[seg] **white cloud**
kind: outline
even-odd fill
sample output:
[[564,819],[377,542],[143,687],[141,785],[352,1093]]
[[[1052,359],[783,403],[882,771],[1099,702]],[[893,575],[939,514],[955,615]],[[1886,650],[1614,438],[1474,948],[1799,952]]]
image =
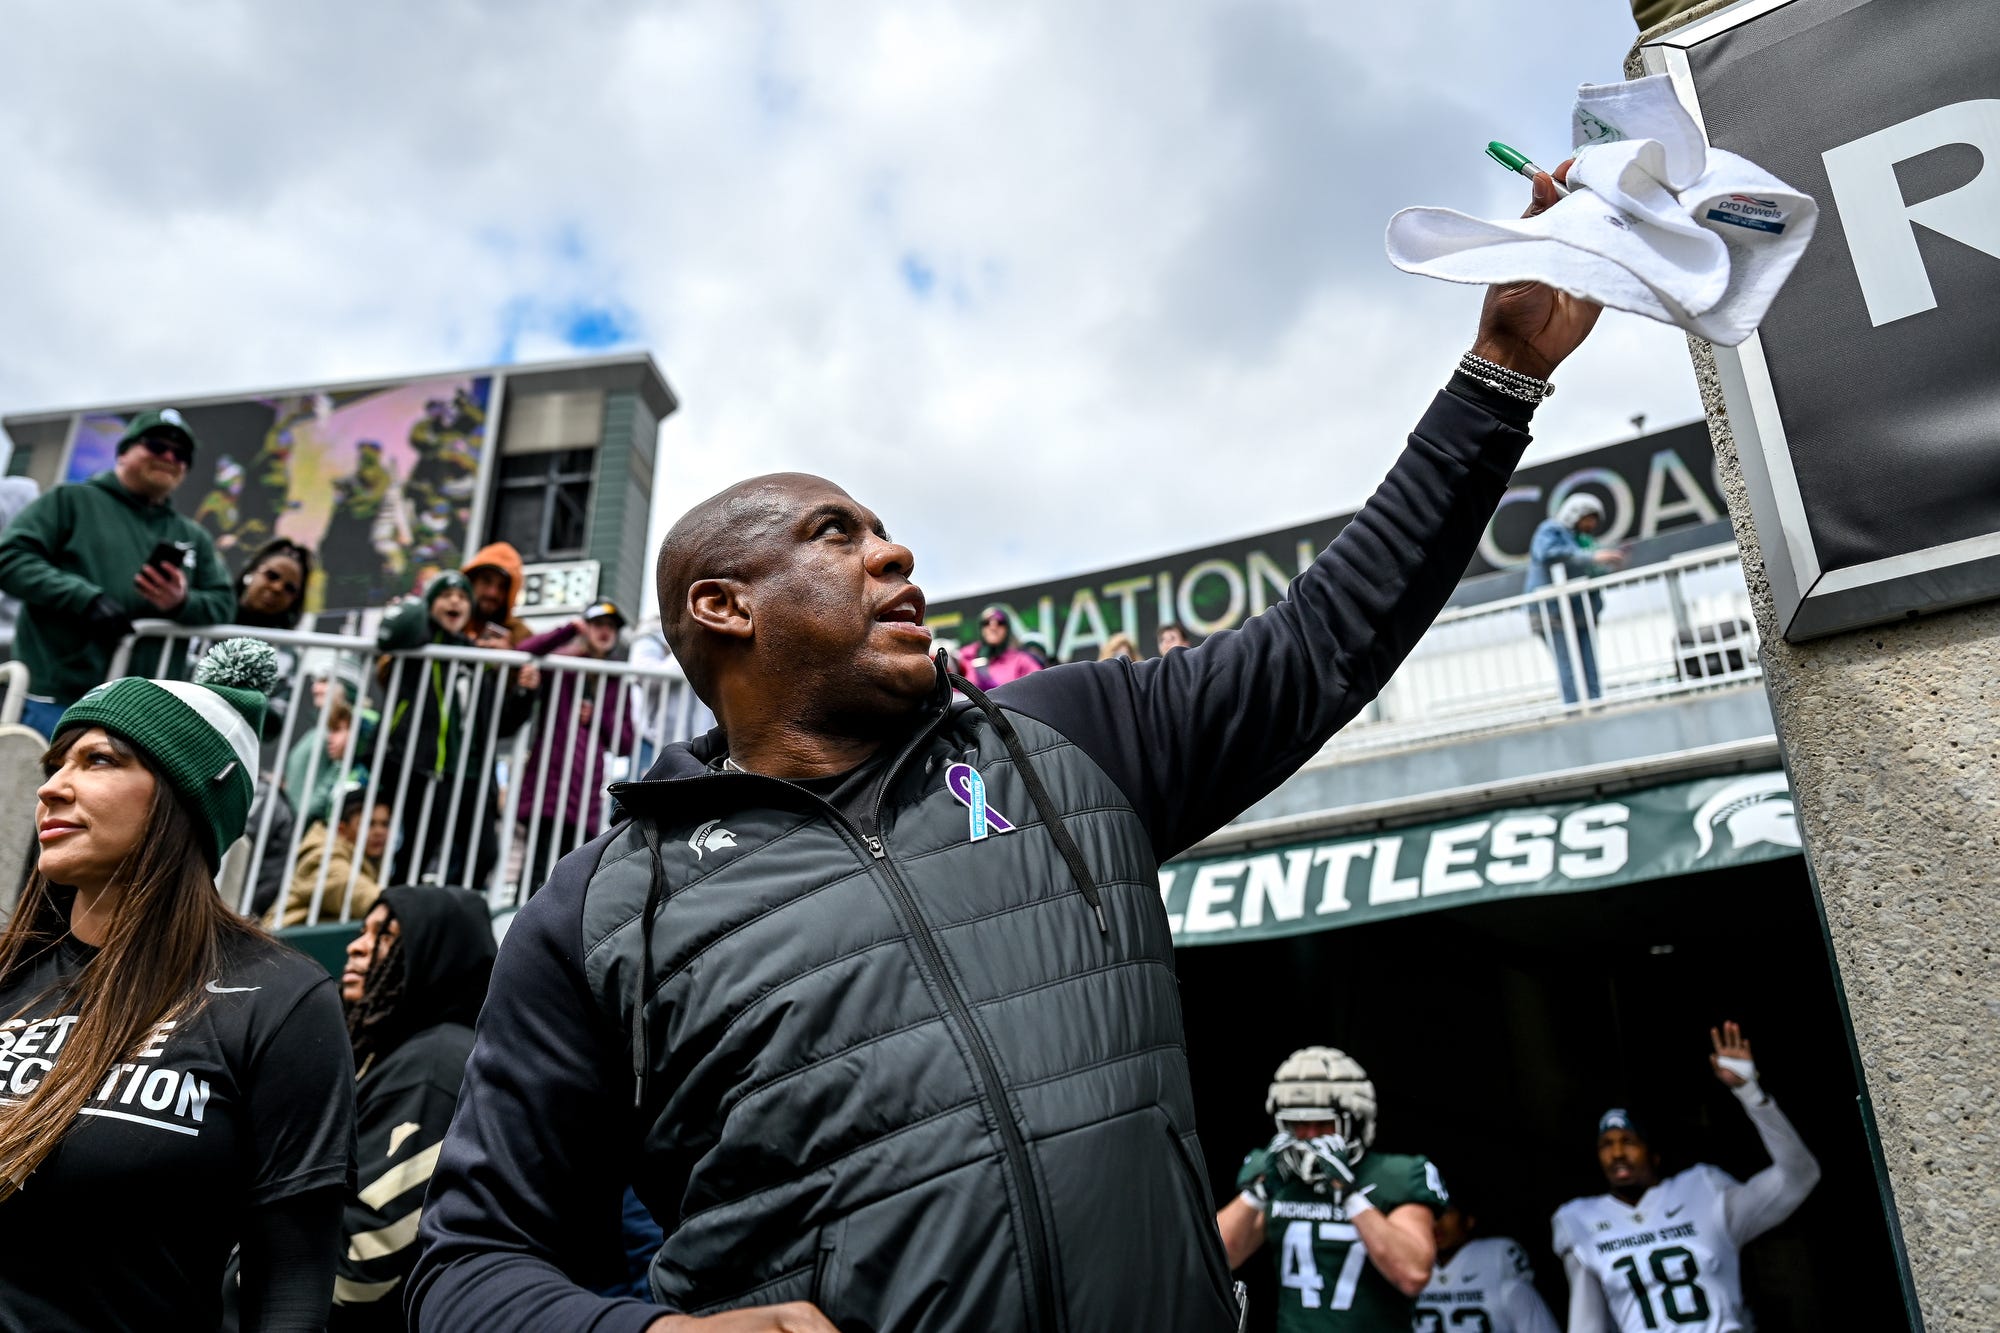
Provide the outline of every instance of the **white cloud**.
[[[0,246],[13,339],[0,367],[5,409],[330,379],[571,354],[563,311],[613,308],[660,362],[685,404],[662,432],[661,516],[749,472],[801,467],[840,479],[914,545],[934,595],[1023,581],[1329,513],[1364,499],[1473,330],[1478,293],[1393,273],[1381,254],[1380,229],[1397,206],[1433,202],[1489,212],[1516,207],[1524,190],[1480,156],[1492,136],[1556,157],[1576,81],[1615,77],[1632,32],[1623,5],[1437,3],[1359,8],[1286,1],[851,5],[263,6],[214,0],[202,6],[33,6],[9,16],[18,61],[0,98]],[[1699,412],[1680,335],[1614,314],[1561,377],[1536,451],[1569,451],[1623,435],[1634,411],[1664,425]]]

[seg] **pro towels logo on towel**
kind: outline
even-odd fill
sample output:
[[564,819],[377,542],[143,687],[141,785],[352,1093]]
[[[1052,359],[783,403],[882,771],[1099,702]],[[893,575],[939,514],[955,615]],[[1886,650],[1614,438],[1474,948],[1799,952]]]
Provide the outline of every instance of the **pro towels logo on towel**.
[[1567,178],[1573,192],[1534,218],[1484,220],[1437,207],[1404,209],[1389,222],[1388,257],[1406,271],[1468,283],[1545,282],[1577,296],[1672,324],[1722,345],[1736,346],[1753,333],[1809,242],[1818,215],[1816,202],[1737,154],[1711,148],[1675,95],[1668,75],[1580,89],[1571,124],[1576,158]]
[[1705,219],[1772,233],[1782,233],[1785,228],[1785,213],[1776,200],[1758,198],[1741,194],[1732,194],[1725,199],[1714,201],[1705,215]]

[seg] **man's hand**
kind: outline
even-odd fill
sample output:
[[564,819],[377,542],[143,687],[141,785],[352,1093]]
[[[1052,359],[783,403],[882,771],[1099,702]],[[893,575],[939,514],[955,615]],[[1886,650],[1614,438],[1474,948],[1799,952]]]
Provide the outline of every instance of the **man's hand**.
[[185,603],[188,595],[188,584],[185,575],[178,567],[149,565],[142,566],[132,582],[143,599],[164,614],[171,615]]
[[516,677],[516,686],[525,693],[537,690],[541,682],[541,671],[538,664],[531,662],[519,668]]
[[655,1320],[647,1326],[646,1333],[840,1333],[835,1325],[815,1306],[807,1302],[793,1302],[782,1305],[749,1308],[706,1317],[667,1315]]
[[1710,1059],[1717,1078],[1733,1091],[1754,1081],[1756,1076],[1753,1054],[1749,1040],[1743,1035],[1739,1024],[1732,1020],[1725,1022],[1720,1029],[1711,1028],[1713,1050]]
[[[1602,310],[1600,306],[1539,283],[1520,282],[1488,288],[1473,353],[1507,368],[1540,379],[1548,379],[1554,370],[1588,335]],[[1531,202],[1523,217],[1533,217],[1554,204],[1558,198],[1547,173],[1534,177]],[[1571,161],[1564,161],[1554,173],[1557,180],[1565,179]]]
[[105,643],[116,643],[132,632],[132,616],[107,594],[99,594],[86,608],[84,617],[87,630],[93,639]]

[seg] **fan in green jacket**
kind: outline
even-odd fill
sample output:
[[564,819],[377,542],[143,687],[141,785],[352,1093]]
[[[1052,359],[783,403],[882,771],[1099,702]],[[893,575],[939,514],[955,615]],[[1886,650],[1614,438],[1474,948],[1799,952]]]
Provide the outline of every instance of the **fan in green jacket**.
[[[180,413],[171,408],[136,416],[120,442],[115,467],[84,482],[60,486],[26,507],[0,538],[0,589],[23,602],[14,653],[30,669],[30,695],[60,710],[106,679],[115,647],[135,618],[165,618],[196,625],[227,623],[236,606],[232,581],[207,533],[172,507],[171,496],[185,478],[197,444]],[[160,543],[181,543],[179,562],[166,572],[145,563]],[[135,652],[128,673],[155,675],[159,648],[150,644]]]

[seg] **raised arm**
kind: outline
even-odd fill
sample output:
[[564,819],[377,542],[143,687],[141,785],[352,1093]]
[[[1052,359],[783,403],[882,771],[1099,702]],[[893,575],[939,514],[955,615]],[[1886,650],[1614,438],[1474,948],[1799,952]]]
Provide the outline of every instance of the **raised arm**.
[[1724,1194],[1725,1223],[1731,1237],[1739,1246],[1782,1223],[1803,1201],[1820,1179],[1820,1167],[1810,1149],[1758,1081],[1750,1044],[1735,1021],[1710,1031],[1715,1050],[1710,1058],[1718,1076],[1740,1101],[1773,1162],[1741,1185],[1730,1187]]
[[[1199,647],[1136,664],[1121,659],[1061,667],[1022,678],[996,691],[996,699],[1068,735],[1105,769],[1148,822],[1157,855],[1170,857],[1224,824],[1291,774],[1372,699],[1431,623],[1464,572],[1528,440],[1529,405],[1459,372],[1426,412],[1396,465],[1361,512],[1290,587],[1286,598],[1235,631],[1215,635]],[[1596,319],[1597,308],[1538,284],[1489,289],[1474,353],[1496,363],[1543,379],[1580,343]],[[1533,215],[1555,199],[1539,177]]]

